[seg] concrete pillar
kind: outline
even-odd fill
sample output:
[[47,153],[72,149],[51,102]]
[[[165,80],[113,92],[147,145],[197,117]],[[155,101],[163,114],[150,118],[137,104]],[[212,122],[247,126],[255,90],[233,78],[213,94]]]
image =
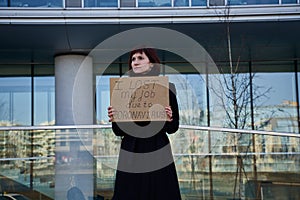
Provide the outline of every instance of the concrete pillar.
[[[94,106],[93,99],[93,71],[92,58],[87,56],[70,54],[72,55],[60,55],[55,57],[55,81],[56,95],[55,102],[56,106],[55,110],[56,116],[56,125],[82,125],[93,124]],[[70,130],[59,130],[56,134],[56,152],[55,175],[55,199],[73,199],[75,195],[78,199],[82,193],[83,197],[79,199],[87,199],[93,196],[94,187],[93,168],[92,143],[93,130],[72,129]]]

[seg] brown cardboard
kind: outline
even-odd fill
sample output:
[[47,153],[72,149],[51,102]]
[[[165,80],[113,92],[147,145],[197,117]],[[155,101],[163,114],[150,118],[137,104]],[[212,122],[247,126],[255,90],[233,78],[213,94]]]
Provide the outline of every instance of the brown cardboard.
[[115,111],[113,121],[117,122],[136,121],[167,121],[167,116],[165,111],[165,107],[169,105],[169,84],[168,77],[152,76],[147,77],[133,77],[111,78],[110,81],[110,104]]

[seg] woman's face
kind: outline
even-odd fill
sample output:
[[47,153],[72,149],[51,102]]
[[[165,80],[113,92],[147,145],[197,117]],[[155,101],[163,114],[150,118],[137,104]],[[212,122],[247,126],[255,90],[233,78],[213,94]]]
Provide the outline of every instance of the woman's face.
[[144,52],[140,53],[138,52],[134,54],[133,55],[131,59],[131,66],[134,73],[138,74],[142,73],[146,73],[151,70],[152,65],[149,60],[149,59]]

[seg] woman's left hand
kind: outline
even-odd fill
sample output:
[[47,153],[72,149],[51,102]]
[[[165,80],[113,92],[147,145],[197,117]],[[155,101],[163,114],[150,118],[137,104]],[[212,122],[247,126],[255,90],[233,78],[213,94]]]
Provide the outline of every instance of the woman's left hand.
[[172,110],[170,106],[166,106],[165,109],[168,119],[168,121],[172,121],[173,119]]

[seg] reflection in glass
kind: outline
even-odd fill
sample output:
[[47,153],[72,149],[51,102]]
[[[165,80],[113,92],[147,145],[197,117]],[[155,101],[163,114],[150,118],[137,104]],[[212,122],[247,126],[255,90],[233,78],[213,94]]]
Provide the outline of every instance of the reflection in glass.
[[296,4],[297,2],[297,0],[282,0],[282,4]]
[[171,0],[155,0],[151,1],[147,0],[138,0],[138,7],[171,7]]
[[118,7],[118,1],[116,0],[84,0],[84,7]]
[[120,150],[121,138],[115,136],[111,129],[98,129],[94,131],[93,146],[93,155],[96,160],[97,170],[97,190],[101,196],[112,197],[114,184],[115,174],[115,170],[117,167],[119,151]]
[[257,129],[262,130],[274,131],[285,132],[297,132],[297,114],[296,109],[297,105],[295,97],[295,93],[294,88],[295,88],[294,73],[258,73],[254,79],[252,84],[258,84],[264,86],[256,89],[258,93],[264,94],[264,100],[259,102],[255,105],[254,115],[255,119],[255,125]]
[[[256,194],[261,192],[274,200],[274,193],[267,193],[267,190],[278,190],[281,192],[276,194],[276,198],[281,199],[288,196],[299,200],[299,186],[295,184],[300,171],[299,146],[299,138],[255,135],[256,141],[256,152],[249,146],[239,146],[239,154],[227,152],[228,146],[224,138],[235,133],[224,132],[204,131],[180,128],[176,134],[169,135],[171,142],[183,199],[192,196],[197,199],[210,199],[210,190],[221,199],[227,199],[241,195],[248,199],[255,199]],[[71,156],[54,157],[55,143],[65,141],[66,147],[61,149],[66,151],[74,138],[69,135],[69,130],[61,129],[56,131],[46,130],[38,130],[34,131],[18,130],[0,131],[0,157],[0,174],[6,178],[1,177],[2,189],[11,186],[10,191],[16,193],[27,191],[26,195],[35,200],[34,193],[39,193],[40,199],[54,199],[55,171],[54,165],[56,161],[63,165],[67,165],[74,161]],[[110,199],[113,193],[115,171],[117,164],[121,138],[114,135],[110,128],[85,130],[93,134],[93,148],[88,148],[95,159],[95,168],[94,173],[97,195]],[[254,184],[261,184],[263,190],[256,190]],[[212,137],[209,147],[209,132]],[[256,163],[253,162],[253,155],[256,155]],[[258,168],[255,175],[254,164]],[[252,145],[249,139],[247,145]],[[71,189],[69,185],[64,190]],[[31,184],[35,192],[30,189]],[[209,187],[211,182],[214,187]],[[251,134],[245,134],[251,138]],[[31,155],[35,159],[30,159]],[[20,184],[23,184],[21,189]]]
[[206,6],[207,4],[207,0],[192,0],[191,2],[192,6]]
[[136,7],[136,0],[120,0],[120,7]]
[[41,0],[37,1],[33,0],[10,0],[10,6],[13,7],[62,7],[62,0]]
[[224,6],[225,4],[225,0],[209,0],[209,5],[212,6]]
[[54,77],[35,77],[34,80],[34,124],[37,125],[45,125],[54,124],[55,113],[55,98],[54,87],[55,89],[54,83],[55,85]]
[[204,114],[206,110],[206,100],[205,98],[206,94],[205,90],[206,86],[205,85],[205,81],[201,75],[197,74],[181,74],[177,75],[167,74],[169,78],[169,82],[174,83],[176,88],[177,94],[177,98],[179,106],[180,124],[185,125],[207,125],[207,118]]
[[[63,0],[43,0],[39,1],[27,0],[4,0],[0,2],[0,7],[63,7]],[[84,7],[118,7],[118,0],[84,0]],[[249,5],[270,4],[279,4],[279,0],[228,0],[227,5]],[[156,0],[152,1],[146,0],[138,0],[138,7],[172,7],[172,0]],[[207,0],[174,0],[174,7],[200,6],[207,6]],[[136,0],[120,0],[120,7],[136,7]],[[225,1],[223,0],[209,0],[209,6],[225,6]],[[297,0],[282,0],[281,3],[284,4],[297,4]]]
[[175,8],[177,5],[178,7],[183,6],[189,6],[189,1],[187,0],[174,0],[174,4]]
[[[36,191],[40,192],[39,196],[43,199],[45,196],[54,197],[54,192],[53,188],[54,184],[54,158],[55,136],[53,131],[42,130],[34,131],[19,130],[17,131],[0,131],[0,157],[5,159],[0,160],[0,166],[1,184],[0,191],[4,193],[25,193],[31,199],[35,199],[33,191],[29,188],[31,187]],[[33,157],[35,159],[29,159]]]
[[250,120],[251,122],[250,113],[251,112],[250,107],[251,103],[250,84],[251,81],[248,73],[237,72],[232,74],[226,73],[211,75],[209,76],[210,94],[210,118],[210,122],[211,126],[217,126],[222,127],[242,129],[246,128],[250,128]]
[[0,106],[1,110],[0,115],[0,121],[2,126],[17,125],[31,125],[31,77],[2,77],[0,80]]
[[8,0],[1,0],[0,3],[0,7],[7,7],[8,5]]
[[228,5],[251,5],[266,4],[279,4],[279,1],[277,0],[229,0],[228,3]]
[[247,0],[228,0],[228,5],[247,5],[247,3],[248,5]]
[[114,77],[118,77],[116,76],[106,76],[102,75],[104,76],[96,76],[96,104],[95,102],[96,108],[96,114],[97,124],[108,124],[107,109],[110,104],[110,81],[109,83],[110,78]]

